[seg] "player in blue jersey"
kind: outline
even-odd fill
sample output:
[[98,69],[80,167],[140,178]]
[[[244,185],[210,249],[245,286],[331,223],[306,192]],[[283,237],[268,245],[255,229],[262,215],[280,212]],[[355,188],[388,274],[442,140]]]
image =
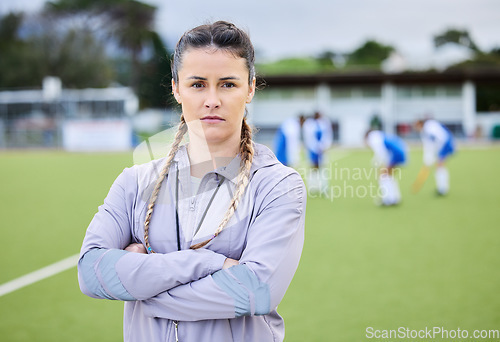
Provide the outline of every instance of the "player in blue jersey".
[[420,133],[423,145],[423,165],[413,186],[413,191],[417,192],[425,181],[430,172],[430,166],[436,165],[435,174],[436,190],[439,195],[444,195],[448,193],[449,189],[449,172],[445,165],[446,159],[455,152],[455,145],[453,137],[451,133],[444,125],[437,121],[432,119],[420,120],[415,123],[415,129]]
[[274,139],[274,146],[275,154],[279,161],[286,166],[297,167],[300,155],[301,139],[301,132],[305,117],[302,115],[289,118],[282,123],[276,132]]
[[318,112],[316,112],[313,117],[308,118],[304,123],[303,130],[304,143],[312,166],[310,174],[307,181],[308,189],[311,193],[318,193],[326,195],[328,190],[329,180],[322,174],[321,169],[324,164],[324,154],[331,146],[333,138],[332,126],[330,120],[324,117]]
[[397,136],[387,134],[379,130],[369,130],[365,136],[365,143],[374,151],[374,156],[373,160],[378,169],[379,192],[381,204],[385,206],[395,205],[401,202],[401,194],[395,172],[396,168],[404,164],[407,159],[407,147],[403,140]]

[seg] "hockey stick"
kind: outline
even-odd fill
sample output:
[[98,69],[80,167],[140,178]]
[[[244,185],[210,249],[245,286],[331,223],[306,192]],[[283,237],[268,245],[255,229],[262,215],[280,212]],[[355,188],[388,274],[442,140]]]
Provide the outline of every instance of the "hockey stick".
[[427,179],[429,175],[430,171],[429,167],[424,165],[420,170],[418,174],[416,179],[412,185],[412,191],[414,194],[418,193]]

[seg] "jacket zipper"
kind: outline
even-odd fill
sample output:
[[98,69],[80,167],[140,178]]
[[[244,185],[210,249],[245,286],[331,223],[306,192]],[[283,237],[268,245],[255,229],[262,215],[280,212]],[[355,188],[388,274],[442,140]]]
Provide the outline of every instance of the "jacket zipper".
[[174,320],[173,322],[174,326],[175,336],[175,341],[178,342],[179,342],[178,335],[178,321]]

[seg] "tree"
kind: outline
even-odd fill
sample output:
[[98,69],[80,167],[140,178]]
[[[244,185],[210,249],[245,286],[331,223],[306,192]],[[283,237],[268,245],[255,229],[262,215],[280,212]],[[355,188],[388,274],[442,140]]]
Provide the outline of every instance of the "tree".
[[461,45],[466,47],[470,49],[479,54],[482,53],[481,51],[472,39],[467,30],[449,29],[441,34],[434,36],[434,44],[436,48],[438,48],[446,44],[451,43]]
[[[9,14],[0,19],[0,45],[2,53],[0,55],[0,87],[8,88],[27,87],[40,87],[45,76],[58,76],[66,87],[80,88],[91,87],[107,87],[112,80],[112,72],[111,65],[105,53],[105,47],[103,43],[95,38],[89,30],[58,30],[53,24],[53,19],[38,15],[33,15],[24,20],[25,15],[19,14]],[[22,29],[23,37],[18,34]]]
[[156,10],[156,7],[132,0],[126,1],[116,1],[116,3],[108,5],[105,10],[110,18],[111,25],[110,32],[115,38],[119,46],[124,49],[129,51],[131,60],[131,86],[137,90],[139,83],[139,57],[143,49],[147,43],[155,43],[153,40],[154,35],[152,27]]
[[336,56],[336,54],[334,52],[330,51],[324,51],[317,56],[317,60],[319,63],[321,65],[328,69],[329,68],[333,69],[335,67],[334,60]]
[[274,74],[309,74],[322,73],[335,70],[333,63],[327,63],[323,58],[303,57],[294,57],[290,58],[286,58],[268,63],[255,65],[259,74],[269,75]]
[[44,76],[40,74],[39,61],[35,58],[36,54],[28,43],[20,38],[19,34],[22,24],[24,16],[22,13],[10,13],[0,18],[0,87],[4,88],[8,88],[32,86],[38,86],[42,83],[40,78]]
[[63,17],[74,17],[83,16],[89,21],[97,17],[97,26],[106,31],[107,36],[113,39],[117,46],[129,52],[131,64],[131,71],[130,84],[136,91],[139,86],[139,71],[140,57],[144,47],[150,43],[152,38],[154,18],[156,11],[156,7],[134,0],[59,0],[47,3],[46,10],[50,13],[54,13]]
[[473,40],[467,30],[449,29],[441,34],[434,36],[434,44],[436,48],[438,48],[447,44],[456,44],[470,49],[474,52],[474,56],[469,60],[464,61],[451,66],[449,68],[480,67],[496,67],[500,66],[500,48],[494,48],[489,52],[482,51]]
[[355,50],[351,53],[347,55],[347,66],[355,66],[359,65],[380,67],[381,63],[388,58],[391,53],[395,50],[392,46],[382,44],[377,42],[373,40],[369,40],[360,47]]
[[[447,69],[482,68],[500,68],[500,48],[494,48],[489,52],[484,52],[479,49],[466,30],[449,29],[441,34],[434,37],[434,45],[438,48],[448,43],[461,45],[470,49],[475,53],[472,59],[461,62],[451,66]],[[476,84],[476,110],[480,112],[497,111],[500,107],[500,84],[496,82],[494,83],[482,84],[480,83]]]
[[379,68],[382,62],[395,50],[392,46],[384,45],[373,40],[369,40],[360,47],[350,53],[340,53],[326,50],[315,57],[291,57],[264,64],[260,64],[256,66],[258,72],[264,74],[313,74],[329,72],[333,72],[341,70],[357,68],[361,66],[367,68]]
[[13,13],[11,12],[6,15],[0,19],[0,47],[4,47],[7,44],[11,43],[15,41],[19,41],[18,32],[22,22],[23,18],[23,13]]
[[[74,88],[103,87],[107,87],[112,79],[112,70],[110,62],[105,52],[105,47],[96,40],[90,31],[71,30],[60,36],[46,35],[34,41],[34,44],[41,44],[40,49],[45,52],[45,64],[47,67],[47,74],[60,77],[65,87]],[[55,47],[48,54],[50,45]]]
[[141,65],[138,93],[140,100],[140,106],[142,107],[163,108],[172,106],[176,103],[171,94],[171,60],[163,42],[157,33],[153,32],[151,38],[154,53],[151,58],[146,62]]

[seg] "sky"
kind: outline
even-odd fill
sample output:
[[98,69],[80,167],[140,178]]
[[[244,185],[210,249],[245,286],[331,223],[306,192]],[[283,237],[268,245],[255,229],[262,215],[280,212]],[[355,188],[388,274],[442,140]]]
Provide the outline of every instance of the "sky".
[[[352,51],[369,39],[374,39],[384,44],[392,45],[403,55],[414,59],[427,58],[435,52],[432,38],[450,28],[466,29],[480,48],[488,51],[494,47],[500,47],[500,0],[348,0],[255,0],[251,1],[227,0],[194,1],[190,0],[142,0],[158,7],[156,22],[156,29],[164,39],[168,47],[172,48],[184,31],[203,23],[220,19],[231,21],[246,30],[250,35],[257,52],[257,62],[293,56],[307,56],[316,55],[326,50],[345,53]],[[44,0],[2,0],[0,4],[0,14],[11,10],[35,11],[43,5]]]

